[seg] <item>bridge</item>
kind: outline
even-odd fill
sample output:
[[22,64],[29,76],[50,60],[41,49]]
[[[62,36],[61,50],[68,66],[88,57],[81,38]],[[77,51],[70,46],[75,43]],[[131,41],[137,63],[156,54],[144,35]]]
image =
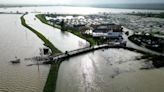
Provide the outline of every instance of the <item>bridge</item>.
[[70,58],[71,57],[72,57],[85,53],[93,51],[100,49],[101,49],[105,48],[103,49],[108,48],[128,48],[124,46],[126,45],[122,44],[104,44],[102,45],[92,46],[78,49],[70,51],[65,51],[67,52],[63,53],[53,56],[49,56],[49,60],[42,63],[46,64],[55,63],[59,63],[65,60],[66,59]]
[[154,54],[150,52],[144,50],[131,47],[124,46],[127,44],[123,43],[116,44],[114,43],[109,43],[111,44],[106,44],[94,46],[87,47],[74,50],[70,51],[65,51],[67,52],[63,53],[53,56],[49,56],[47,60],[48,61],[43,62],[43,64],[58,63],[59,63],[71,57],[72,57],[85,53],[93,51],[100,49],[113,48],[120,48],[127,49],[133,51],[135,51],[141,53],[152,55],[164,56],[163,54],[161,54],[159,55],[154,53]]

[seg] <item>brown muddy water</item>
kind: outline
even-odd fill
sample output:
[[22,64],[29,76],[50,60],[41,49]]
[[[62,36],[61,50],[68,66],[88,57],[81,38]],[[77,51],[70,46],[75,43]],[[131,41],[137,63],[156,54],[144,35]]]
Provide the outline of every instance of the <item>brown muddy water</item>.
[[[0,20],[4,22],[0,22],[0,33],[1,31],[0,38],[0,67],[0,92],[2,91],[6,92],[42,92],[44,86],[46,81],[50,66],[46,65],[36,66],[37,65],[31,66],[27,66],[27,65],[36,63],[36,61],[25,60],[25,58],[29,58],[34,57],[40,55],[39,48],[43,48],[43,42],[33,33],[29,30],[23,27],[21,24],[20,18],[22,15],[2,14],[0,16]],[[36,17],[34,15],[31,17],[26,19],[28,24],[38,30],[41,29],[39,32],[40,32],[45,36],[62,51],[78,49],[84,46],[79,45],[79,41],[80,42],[88,43],[86,41],[70,33],[64,34],[57,29],[55,29],[51,27],[40,22],[39,20],[35,21],[32,19]],[[17,57],[21,59],[21,63],[19,64],[11,64],[10,61],[15,59],[15,57]]]
[[163,92],[164,88],[164,78],[163,80],[164,74],[164,68],[156,69],[155,68],[147,70],[141,70],[141,68],[148,67],[153,67],[151,61],[148,62],[147,60],[143,59],[138,59],[136,58],[141,58],[143,55],[139,53],[130,51],[129,50],[119,49],[110,49],[106,50],[100,50],[82,55],[72,58],[69,59],[63,62],[60,67],[58,76],[56,92]]
[[[150,66],[153,64],[150,62],[144,62],[148,60],[142,59],[137,59],[144,55],[143,54],[122,49],[110,49],[106,50],[100,50],[89,53],[84,54],[64,61],[61,65],[58,76],[56,92],[163,92],[164,88],[164,68],[145,70],[140,69],[146,66]],[[35,62],[33,61],[25,61],[24,58],[34,57],[39,55],[39,48],[44,47],[42,41],[34,34],[29,30],[23,27],[20,22],[20,15],[16,15],[2,14],[0,16],[1,23],[0,24],[0,83],[0,92],[42,92],[44,86],[46,81],[49,70],[49,66],[45,65],[37,66],[25,66]],[[72,47],[71,42],[73,38],[73,35],[68,33],[70,35],[59,35],[56,39],[55,34],[47,35],[50,40],[54,39],[54,43],[61,51],[70,50],[81,47],[77,43],[82,39],[75,38],[76,42],[72,42],[77,45]],[[36,27],[35,22],[38,26],[39,21],[38,20],[30,24],[30,18],[31,20],[35,17],[32,15],[28,16],[30,17],[26,16],[26,19],[29,19],[29,24],[33,27],[38,29],[41,27]],[[8,61],[15,59],[15,55],[16,56],[21,59],[21,63],[13,65]],[[69,43],[69,45],[64,45],[57,44],[60,40],[64,44],[64,42]],[[46,35],[44,29],[39,31]],[[45,30],[50,29],[46,25]],[[67,42],[62,40],[63,39],[67,39]],[[55,29],[59,33],[59,30]],[[44,24],[41,28],[45,26]]]
[[[33,62],[35,61],[25,61],[24,58],[27,58],[37,56],[39,55],[39,48],[45,47],[43,46],[43,42],[34,34],[29,30],[25,28],[21,25],[20,18],[21,15],[13,15],[1,14],[0,17],[1,22],[0,25],[0,92],[42,92],[44,86],[46,81],[47,76],[49,71],[49,67],[48,65],[46,66],[43,65],[38,67],[39,66],[26,66],[26,65],[35,63]],[[19,64],[11,64],[10,61],[15,59],[15,55],[16,56],[21,59],[21,63]]]

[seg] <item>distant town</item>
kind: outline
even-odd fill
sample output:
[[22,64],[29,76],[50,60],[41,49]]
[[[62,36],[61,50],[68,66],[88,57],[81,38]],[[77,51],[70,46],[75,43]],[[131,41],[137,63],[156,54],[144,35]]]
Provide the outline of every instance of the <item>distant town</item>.
[[[133,42],[141,46],[148,47],[146,48],[152,49],[156,51],[161,52],[163,53],[164,49],[164,42],[163,38],[164,32],[164,19],[159,18],[155,18],[143,16],[139,16],[137,15],[138,13],[126,14],[118,14],[104,13],[100,13],[102,14],[92,15],[65,15],[49,14],[45,14],[45,20],[46,18],[48,24],[55,26],[61,26],[62,21],[63,22],[64,28],[63,30],[72,30],[77,31],[84,36],[90,37],[97,40],[99,39],[99,41],[97,44],[116,42],[118,42],[121,44],[126,45],[126,41],[127,40],[123,39],[123,34],[127,34],[125,35],[130,36],[129,39]],[[129,34],[129,32],[123,30],[124,26],[125,27],[134,31],[133,32],[132,34]],[[139,34],[140,36],[139,38],[138,36]]]
[[127,14],[117,14],[105,13],[101,13],[103,14],[94,15],[78,16],[79,15],[71,16],[55,16],[51,15],[51,14],[46,17],[47,21],[48,19],[50,23],[54,23],[59,24],[63,19],[68,26],[73,26],[75,27],[80,26],[78,27],[84,26],[88,27],[89,26],[96,25],[107,24],[111,24],[113,23],[119,25],[125,26],[130,29],[137,32],[144,32],[156,34],[164,34],[164,19],[158,18],[146,17],[142,16],[138,16]]

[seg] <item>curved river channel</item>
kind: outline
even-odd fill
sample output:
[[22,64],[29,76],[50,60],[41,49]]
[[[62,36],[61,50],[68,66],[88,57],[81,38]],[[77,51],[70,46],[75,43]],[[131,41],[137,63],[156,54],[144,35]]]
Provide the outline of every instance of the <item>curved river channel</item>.
[[[164,88],[164,68],[145,70],[139,69],[147,65],[146,60],[144,59],[139,59],[143,54],[123,49],[103,49],[105,50],[100,50],[80,55],[69,59],[64,61],[61,65],[59,71],[57,82],[56,92],[163,92]],[[50,66],[48,65],[41,65],[39,66],[35,65],[31,66],[27,66],[28,64],[32,64],[36,61],[26,60],[24,59],[34,57],[39,55],[39,48],[43,48],[43,42],[34,34],[29,30],[22,26],[20,22],[20,17],[23,15],[5,14],[0,14],[0,21],[1,19],[0,28],[0,88],[0,92],[42,92],[46,81]],[[57,48],[63,52],[67,50],[72,50],[84,47],[88,45],[86,41],[70,33],[62,33],[59,29],[53,28],[47,25],[42,23],[37,19],[36,20],[34,14],[29,14],[24,17],[29,25],[41,33],[54,44]],[[15,56],[21,59],[21,64],[12,64],[8,61],[15,59]],[[6,9],[0,9],[5,10]]]

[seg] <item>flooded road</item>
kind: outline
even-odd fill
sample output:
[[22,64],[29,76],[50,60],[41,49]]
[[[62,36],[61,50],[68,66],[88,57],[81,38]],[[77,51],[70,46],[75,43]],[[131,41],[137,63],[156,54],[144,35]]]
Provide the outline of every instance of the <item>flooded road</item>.
[[63,62],[60,67],[58,76],[56,92],[163,92],[164,88],[163,89],[164,83],[163,84],[164,80],[163,81],[164,73],[163,68],[159,69],[145,70],[141,70],[139,69],[146,65],[144,58],[143,60],[139,60],[135,59],[138,58],[142,56],[142,54],[122,49],[109,49],[107,50],[100,50],[82,55],[72,58]]
[[[33,62],[35,61],[27,61],[23,59],[25,58],[29,58],[40,55],[39,54],[39,48],[44,47],[43,44],[43,42],[34,34],[29,30],[25,28],[21,25],[20,18],[21,15],[17,15],[1,14],[0,17],[1,22],[0,25],[0,92],[42,92],[43,88],[45,84],[46,80],[49,70],[49,66],[39,66],[39,68],[38,70],[38,66],[26,66],[26,65],[35,63]],[[10,61],[15,59],[15,55],[16,56],[21,59],[21,63],[19,64],[11,64]]]

